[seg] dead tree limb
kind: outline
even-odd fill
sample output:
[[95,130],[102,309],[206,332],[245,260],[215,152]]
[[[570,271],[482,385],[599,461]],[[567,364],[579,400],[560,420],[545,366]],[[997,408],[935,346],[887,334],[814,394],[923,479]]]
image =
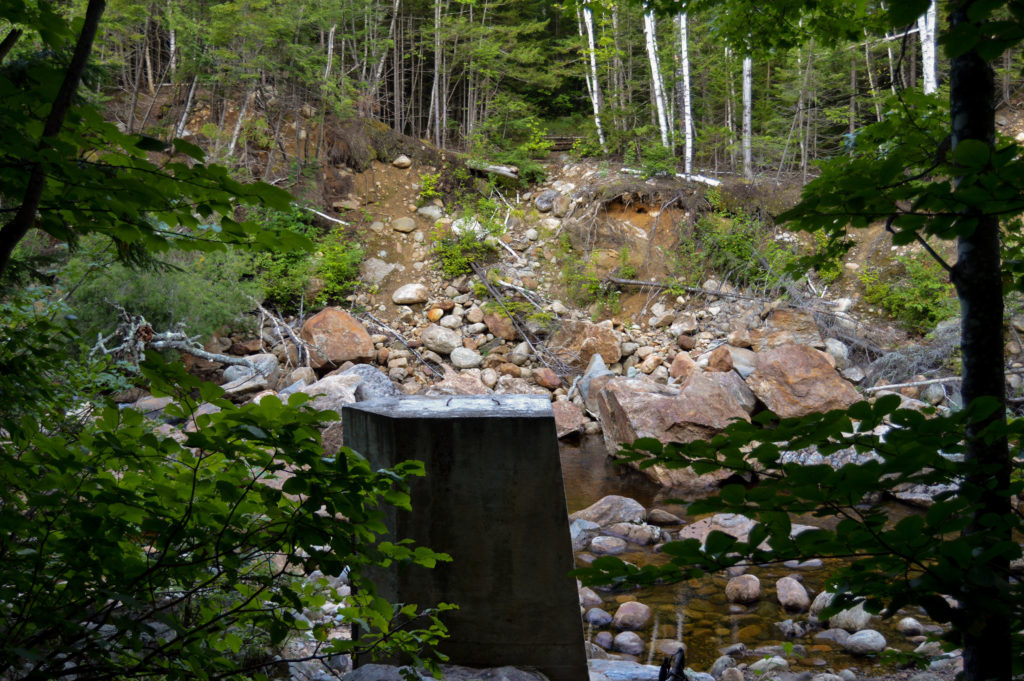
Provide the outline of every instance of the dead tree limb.
[[297,336],[291,326],[279,317],[265,308],[264,306],[253,298],[250,298],[262,315],[269,319],[273,324],[278,336],[283,340],[286,338],[292,341],[295,346],[298,353],[298,366],[311,366],[311,362],[312,350],[316,350],[312,344],[304,340]]
[[519,180],[519,171],[517,167],[513,166],[504,166],[488,164],[472,160],[466,160],[466,166],[474,170],[490,174],[494,174],[514,180]]
[[361,316],[379,329],[389,334],[405,346],[419,362],[428,368],[436,377],[443,378],[443,375],[439,372],[413,348],[409,344],[403,336],[393,329],[377,318],[371,312],[364,312]]
[[[893,384],[864,388],[861,392],[870,393],[886,390],[900,389],[906,387],[917,387],[937,384],[941,384],[958,382],[962,380],[962,376],[952,376],[940,378]],[[1006,376],[1024,374],[1024,369],[1012,369],[1004,372]]]
[[[570,367],[553,353],[541,344],[536,344],[529,333],[519,322],[516,317],[507,307],[504,302],[504,297],[497,290],[488,278],[486,271],[475,263],[469,263],[478,278],[487,289],[493,300],[500,306],[515,328],[520,337],[527,343],[533,353],[543,364],[561,377],[565,377],[571,373]],[[534,301],[530,300],[532,304],[537,305]]]
[[630,286],[647,287],[665,289],[679,289],[687,292],[711,296],[716,296],[737,299],[750,300],[762,302],[768,302],[768,299],[762,296],[754,296],[721,291],[709,290],[699,287],[685,286],[674,284],[663,284],[658,282],[618,278],[618,277],[604,277],[604,281],[621,286]]
[[[147,349],[162,350],[173,349],[206,360],[223,364],[245,366],[254,372],[263,374],[251,360],[241,357],[229,356],[204,350],[198,340],[199,336],[188,337],[180,324],[175,331],[156,332],[143,316],[130,314],[121,306],[115,305],[119,312],[120,321],[114,332],[106,336],[99,335],[96,343],[90,352],[90,357],[103,354],[126,362],[135,372]],[[115,347],[108,347],[108,343],[119,341]]]

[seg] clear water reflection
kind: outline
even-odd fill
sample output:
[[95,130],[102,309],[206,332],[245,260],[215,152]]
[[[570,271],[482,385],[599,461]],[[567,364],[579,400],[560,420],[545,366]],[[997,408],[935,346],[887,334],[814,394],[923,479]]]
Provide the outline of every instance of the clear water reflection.
[[[757,647],[781,645],[787,642],[775,625],[786,619],[803,620],[807,615],[785,613],[776,600],[774,586],[779,577],[796,576],[813,595],[819,592],[829,571],[827,563],[823,569],[796,569],[782,565],[757,566],[749,571],[761,580],[762,598],[749,606],[729,604],[724,597],[725,575],[711,575],[699,580],[620,593],[600,592],[605,610],[612,614],[621,602],[638,599],[654,610],[654,623],[639,635],[648,643],[642,662],[660,663],[660,657],[652,652],[654,639],[682,639],[687,645],[689,666],[699,671],[707,671],[723,647],[740,641],[752,650]],[[561,444],[561,459],[569,513],[586,507],[606,495],[615,494],[634,498],[649,509],[658,506],[684,517],[684,508],[664,503],[671,497],[641,474],[614,463],[608,456],[600,436],[586,438],[575,444]],[[806,637],[792,642],[804,645],[804,656],[790,658],[791,668],[797,670],[851,669],[877,673],[878,669],[871,659],[850,657],[832,642]],[[911,651],[916,645],[894,630],[898,617],[871,624],[887,638],[890,647]],[[656,563],[664,559],[663,555],[642,548],[622,555],[622,559],[638,564]],[[906,612],[924,623],[929,623],[920,612]],[[587,637],[593,637],[598,630],[588,628]],[[908,513],[907,509],[898,506],[896,513]],[[793,520],[812,524],[809,518]]]

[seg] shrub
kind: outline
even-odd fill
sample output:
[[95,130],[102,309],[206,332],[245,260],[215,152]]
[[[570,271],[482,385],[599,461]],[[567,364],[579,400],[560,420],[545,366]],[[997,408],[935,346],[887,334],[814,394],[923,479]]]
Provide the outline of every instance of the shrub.
[[559,242],[559,259],[561,263],[561,280],[567,295],[575,304],[582,306],[596,306],[603,312],[617,313],[620,308],[620,295],[618,290],[608,285],[598,276],[592,261],[584,260],[574,251],[567,235],[563,234]]
[[[160,432],[137,411],[102,404],[103,382],[82,381],[105,366],[67,356],[67,336],[36,300],[6,300],[0,322],[0,393],[15,399],[0,415],[0,522],[5,530],[0,556],[0,677],[25,679],[82,678],[96,679],[155,678],[166,679],[265,678],[286,654],[281,645],[289,636],[302,635],[324,643],[320,656],[354,651],[356,645],[384,654],[406,650],[417,661],[430,653],[445,632],[433,609],[421,613],[412,605],[393,605],[377,597],[365,569],[395,562],[429,565],[448,557],[380,535],[388,504],[408,509],[407,477],[423,473],[418,462],[405,462],[390,470],[374,470],[363,457],[345,448],[336,456],[325,457],[318,428],[338,415],[303,408],[305,397],[293,395],[287,405],[274,396],[239,408],[224,398],[221,388],[197,380],[180,367],[149,358],[141,367],[155,394],[174,398],[166,415],[192,423],[197,429],[176,438]],[[321,582],[304,579],[316,569],[331,576],[347,571],[354,595],[346,599],[344,616],[368,629],[359,642],[327,638],[330,619],[312,624],[299,613],[340,597]],[[98,411],[70,427],[69,407],[92,403]],[[219,413],[196,416],[199,401],[217,406]]]
[[420,189],[417,199],[417,205],[425,205],[434,199],[442,197],[442,192],[440,188],[441,180],[441,172],[436,173],[423,173],[419,175]]
[[333,230],[323,235],[308,215],[295,210],[289,213],[269,213],[264,220],[265,227],[292,231],[312,240],[317,251],[317,257],[307,251],[296,251],[265,253],[256,256],[254,263],[265,300],[285,310],[295,310],[300,305],[313,277],[322,280],[322,287],[317,295],[317,303],[339,303],[358,287],[359,266],[365,254],[362,248],[343,230]]
[[[310,251],[271,252],[261,253],[255,256],[253,263],[264,300],[285,310],[295,309],[301,299],[313,273],[314,265]],[[315,241],[319,236],[319,230],[307,215],[300,213],[297,209],[289,212],[274,211],[266,212],[260,221],[265,228],[290,231]]]
[[618,276],[625,279],[636,279],[638,275],[636,267],[630,264],[630,250],[628,246],[624,245],[619,249],[619,266],[617,269]]
[[86,338],[95,338],[97,334],[110,332],[117,325],[118,315],[114,306],[118,305],[143,316],[159,330],[165,330],[181,323],[191,335],[209,336],[222,327],[238,325],[244,313],[253,308],[251,297],[259,297],[260,287],[251,277],[251,255],[232,247],[207,253],[195,252],[172,252],[163,258],[132,266],[119,263],[108,242],[97,238],[87,238],[71,256],[58,275],[61,288],[66,290],[75,328]]
[[644,177],[652,177],[662,175],[673,175],[676,170],[675,157],[672,148],[663,146],[660,142],[651,142],[642,146],[640,168]]
[[330,233],[320,241],[321,256],[315,268],[315,273],[323,282],[323,288],[318,296],[318,303],[341,302],[344,298],[355,290],[359,283],[359,268],[364,256],[364,250],[347,236],[344,231],[339,230]]
[[912,257],[896,256],[897,268],[886,280],[876,267],[861,272],[860,279],[865,288],[865,301],[882,307],[910,330],[921,333],[931,330],[936,324],[957,314],[960,309],[946,271],[926,253],[918,253]]
[[605,152],[601,149],[600,143],[595,131],[588,131],[586,135],[579,137],[574,141],[569,153],[572,158],[578,161],[588,158],[592,158],[604,156]]
[[470,230],[460,234],[441,228],[436,228],[431,233],[431,249],[443,273],[447,277],[452,278],[473,272],[470,264],[485,261],[495,254],[497,248]]
[[699,244],[707,267],[719,277],[746,286],[768,290],[776,289],[786,281],[788,271],[798,258],[792,247],[775,239],[770,229],[757,220],[742,213],[729,217],[718,215],[705,216],[698,220],[694,230],[694,238]]

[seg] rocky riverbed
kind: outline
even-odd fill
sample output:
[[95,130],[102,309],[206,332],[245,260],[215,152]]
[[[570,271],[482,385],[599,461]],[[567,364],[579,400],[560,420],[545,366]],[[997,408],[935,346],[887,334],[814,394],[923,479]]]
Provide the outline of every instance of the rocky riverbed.
[[[878,664],[879,656],[887,650],[922,653],[929,657],[932,671],[959,668],[958,654],[944,652],[928,639],[942,631],[917,612],[899,613],[883,619],[855,606],[824,621],[818,617],[832,596],[822,588],[831,565],[812,559],[806,562],[741,567],[682,584],[648,587],[629,591],[580,588],[580,601],[592,657],[600,659],[616,659],[655,664],[684,646],[690,667],[720,679],[729,667],[756,673],[813,674],[848,672],[858,677],[886,672],[887,668]],[[695,538],[703,542],[710,531],[721,531],[743,539],[753,523],[740,515],[724,514],[686,521],[662,507],[646,508],[634,499],[612,495],[572,514],[572,535],[578,563],[585,565],[599,555],[616,555],[637,565],[660,563],[659,544],[665,540]]]

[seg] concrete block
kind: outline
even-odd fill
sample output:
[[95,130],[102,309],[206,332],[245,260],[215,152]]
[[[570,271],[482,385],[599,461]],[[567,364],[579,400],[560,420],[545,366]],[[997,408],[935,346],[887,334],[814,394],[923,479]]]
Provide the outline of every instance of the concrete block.
[[588,674],[575,580],[569,576],[573,558],[553,411],[546,396],[518,395],[411,397],[348,404],[343,408],[344,444],[366,456],[374,467],[391,466],[405,458],[424,461],[427,477],[412,479],[412,512],[390,510],[388,527],[397,536],[450,554],[454,560],[431,569],[415,568],[390,570],[376,579],[382,595],[392,600],[430,606],[442,601],[458,604],[460,609],[444,616],[451,637],[441,648],[453,664],[475,667],[535,667],[553,681],[586,681]]

